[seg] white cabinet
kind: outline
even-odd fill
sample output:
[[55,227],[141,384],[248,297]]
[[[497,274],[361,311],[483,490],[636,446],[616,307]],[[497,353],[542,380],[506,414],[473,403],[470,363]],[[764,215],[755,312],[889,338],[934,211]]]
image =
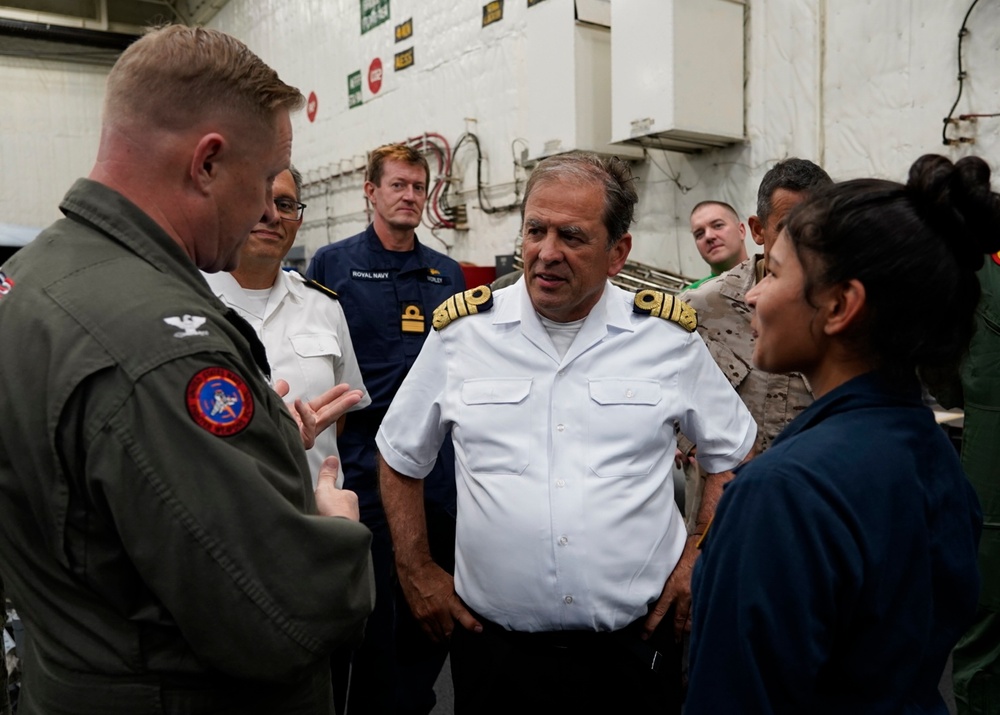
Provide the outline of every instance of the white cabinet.
[[611,3],[611,86],[612,141],[638,144],[677,151],[695,151],[742,141],[744,137],[744,4],[734,0],[617,0]]

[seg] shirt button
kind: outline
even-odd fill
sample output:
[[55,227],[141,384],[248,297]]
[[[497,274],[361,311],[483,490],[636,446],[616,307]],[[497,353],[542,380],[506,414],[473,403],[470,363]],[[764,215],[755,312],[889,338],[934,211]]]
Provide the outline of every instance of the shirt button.
[[556,486],[560,488],[564,487],[565,485],[565,480],[559,478],[556,482]]
[[568,605],[569,605],[573,603],[573,598],[571,595],[567,595],[566,597],[565,595],[564,602]]
[[635,394],[632,389],[628,389],[625,393],[626,398],[632,398],[636,395]]
[[562,432],[565,430],[565,426],[562,424],[558,424],[556,427],[557,431]]
[[569,543],[568,542],[568,537],[564,536],[561,536],[558,541],[559,545],[564,546]]

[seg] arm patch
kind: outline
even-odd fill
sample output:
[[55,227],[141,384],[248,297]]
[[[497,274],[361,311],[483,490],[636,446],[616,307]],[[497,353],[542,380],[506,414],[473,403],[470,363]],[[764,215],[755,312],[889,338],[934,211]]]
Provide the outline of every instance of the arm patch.
[[441,330],[456,319],[468,315],[489,311],[493,306],[492,290],[486,284],[451,296],[433,311],[432,323],[435,330]]
[[674,296],[658,290],[646,289],[636,293],[632,310],[636,313],[652,315],[676,323],[689,332],[693,332],[698,326],[697,313],[694,308]]

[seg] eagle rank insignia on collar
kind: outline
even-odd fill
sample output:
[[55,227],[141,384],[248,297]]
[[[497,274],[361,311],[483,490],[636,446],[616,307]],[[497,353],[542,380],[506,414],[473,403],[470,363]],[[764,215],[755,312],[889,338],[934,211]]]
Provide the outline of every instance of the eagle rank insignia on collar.
[[441,330],[457,318],[490,310],[493,305],[491,289],[486,284],[451,296],[433,311],[432,323],[435,330]]
[[689,332],[693,332],[697,327],[697,314],[694,308],[674,296],[658,290],[645,289],[636,293],[632,310],[636,313],[652,315],[676,323]]

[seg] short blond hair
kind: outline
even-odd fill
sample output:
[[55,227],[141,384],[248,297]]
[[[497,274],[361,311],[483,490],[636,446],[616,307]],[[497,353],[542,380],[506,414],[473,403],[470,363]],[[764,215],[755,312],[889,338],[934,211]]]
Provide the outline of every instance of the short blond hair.
[[109,74],[104,109],[104,122],[136,122],[168,129],[183,129],[216,112],[257,119],[262,125],[271,126],[277,109],[296,110],[304,104],[303,96],[297,88],[288,85],[242,42],[227,34],[206,28],[170,25],[151,29],[123,53]]
[[400,144],[388,144],[377,148],[370,153],[366,173],[366,180],[380,187],[385,163],[389,161],[397,161],[425,169],[426,183],[430,182],[430,170],[426,158],[411,146]]

